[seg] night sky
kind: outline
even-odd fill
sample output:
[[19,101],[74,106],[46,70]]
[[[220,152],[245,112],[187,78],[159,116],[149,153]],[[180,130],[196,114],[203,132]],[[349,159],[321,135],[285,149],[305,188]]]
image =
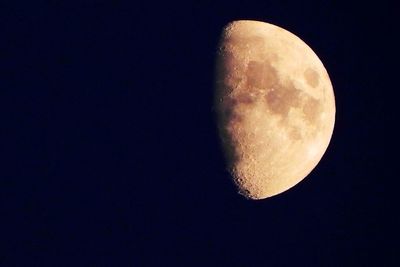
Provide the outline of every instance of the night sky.
[[[53,1],[0,2],[0,77],[1,118],[0,225],[0,266],[219,266],[398,266],[399,241],[395,240],[393,228],[398,226],[398,210],[394,204],[394,186],[387,162],[389,144],[386,129],[386,88],[398,89],[387,78],[391,70],[390,44],[395,37],[394,9],[383,2],[355,4],[333,1],[189,1],[185,3],[118,1]],[[319,164],[305,180],[285,193],[260,201],[249,201],[238,194],[226,169],[218,137],[213,107],[214,67],[217,45],[222,28],[229,22],[238,19],[252,19],[273,23],[294,33],[307,43],[321,59],[330,75],[336,98],[336,123],[330,146]]]

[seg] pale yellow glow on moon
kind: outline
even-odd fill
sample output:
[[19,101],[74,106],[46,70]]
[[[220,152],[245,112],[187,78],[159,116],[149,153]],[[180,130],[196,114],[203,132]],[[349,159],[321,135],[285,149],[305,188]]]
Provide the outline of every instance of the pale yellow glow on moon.
[[332,135],[335,118],[335,103],[333,89],[328,75],[322,63],[312,49],[295,35],[275,25],[256,21],[235,21],[225,27],[222,34],[217,62],[217,74],[215,99],[218,118],[218,125],[230,172],[241,194],[252,199],[263,199],[280,193],[294,186],[307,176],[316,166],[326,151]]

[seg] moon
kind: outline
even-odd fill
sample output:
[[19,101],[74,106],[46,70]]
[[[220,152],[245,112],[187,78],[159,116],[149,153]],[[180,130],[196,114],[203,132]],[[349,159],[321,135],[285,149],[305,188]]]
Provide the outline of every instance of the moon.
[[312,171],[321,159],[329,144],[333,131],[335,119],[335,102],[333,89],[327,72],[319,58],[308,45],[295,35],[280,27],[264,22],[245,20],[230,22],[222,31],[216,63],[215,107],[219,131],[228,169],[238,189],[239,193],[250,199],[262,199],[282,193],[299,183]]

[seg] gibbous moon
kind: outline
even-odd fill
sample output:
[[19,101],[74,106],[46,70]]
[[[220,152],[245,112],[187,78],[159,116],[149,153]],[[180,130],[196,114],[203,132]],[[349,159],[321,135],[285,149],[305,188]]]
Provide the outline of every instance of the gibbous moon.
[[322,63],[310,47],[295,35],[275,25],[257,21],[244,20],[231,22],[223,30],[220,42],[216,68],[216,80],[215,103],[219,131],[229,170],[241,194],[250,199],[261,199],[273,196],[285,191],[297,184],[311,172],[321,159],[327,148],[333,132],[335,117],[335,103],[333,89],[327,72]]

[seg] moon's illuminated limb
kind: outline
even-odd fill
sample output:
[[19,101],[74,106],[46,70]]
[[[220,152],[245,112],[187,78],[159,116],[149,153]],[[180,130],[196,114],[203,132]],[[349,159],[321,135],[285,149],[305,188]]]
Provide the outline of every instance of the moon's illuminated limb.
[[217,83],[215,96],[220,132],[230,171],[241,194],[253,199],[261,199],[278,194],[292,187],[308,175],[321,159],[329,143],[333,131],[335,116],[335,104],[332,86],[328,75],[322,63],[313,51],[299,38],[286,30],[271,24],[255,21],[235,21],[225,27],[221,38],[217,63]]

